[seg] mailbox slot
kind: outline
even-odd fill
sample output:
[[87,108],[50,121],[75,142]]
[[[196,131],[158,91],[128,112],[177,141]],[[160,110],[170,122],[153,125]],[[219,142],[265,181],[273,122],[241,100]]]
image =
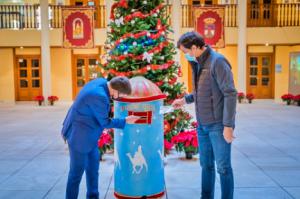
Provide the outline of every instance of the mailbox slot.
[[141,118],[134,123],[136,124],[151,124],[152,122],[152,111],[142,112],[129,111],[128,113],[129,117],[131,115],[138,116]]

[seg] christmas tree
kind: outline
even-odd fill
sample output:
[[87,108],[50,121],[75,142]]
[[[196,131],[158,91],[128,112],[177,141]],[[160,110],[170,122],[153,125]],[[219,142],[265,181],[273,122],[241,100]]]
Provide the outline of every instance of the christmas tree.
[[[100,64],[102,71],[102,76],[108,79],[117,76],[126,76],[130,78],[134,76],[143,76],[156,84],[166,94],[167,98],[164,103],[169,106],[176,99],[184,96],[184,84],[178,81],[178,77],[181,77],[181,71],[178,63],[174,63],[173,56],[176,54],[174,45],[168,37],[172,31],[167,23],[169,16],[166,16],[166,6],[164,0],[118,0],[112,6],[110,17],[109,30],[107,34],[107,38],[105,48],[107,52],[104,58],[104,63]],[[173,136],[184,130],[191,127],[191,117],[187,111],[177,110],[176,111],[165,115],[165,127],[164,131],[165,141],[165,147],[166,151],[170,150],[173,145],[171,142]]]

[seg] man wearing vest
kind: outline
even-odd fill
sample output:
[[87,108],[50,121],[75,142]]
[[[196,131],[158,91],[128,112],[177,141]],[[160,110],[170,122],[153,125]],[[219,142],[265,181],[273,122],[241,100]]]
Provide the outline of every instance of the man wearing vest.
[[140,118],[132,115],[124,119],[111,119],[109,115],[111,109],[110,104],[110,98],[115,99],[131,93],[131,86],[129,80],[125,77],[115,77],[108,83],[106,79],[100,78],[91,81],[84,86],[76,98],[67,115],[63,123],[62,136],[64,140],[68,143],[70,155],[70,167],[66,191],[66,199],[77,199],[79,190],[80,182],[84,171],[86,173],[87,193],[86,199],[99,199],[98,186],[99,154],[97,142],[104,128],[119,128],[123,129],[126,123],[133,123]]
[[231,165],[231,144],[234,138],[233,132],[235,125],[236,103],[237,92],[235,88],[230,64],[222,55],[212,50],[209,46],[205,45],[204,38],[194,31],[188,32],[182,35],[177,44],[178,48],[184,53],[192,68],[193,80],[193,92],[181,99],[175,100],[173,104],[174,108],[179,108],[186,104],[195,102],[196,115],[199,126],[198,133],[200,160],[200,164],[202,168],[202,184],[201,199],[214,199],[215,177],[215,161],[217,166],[217,171],[220,176],[222,199],[233,199],[234,183],[233,173]]

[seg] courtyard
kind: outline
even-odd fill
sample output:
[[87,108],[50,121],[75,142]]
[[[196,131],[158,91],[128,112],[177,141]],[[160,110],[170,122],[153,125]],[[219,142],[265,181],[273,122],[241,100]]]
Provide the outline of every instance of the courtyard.
[[[300,199],[300,107],[294,106],[289,106],[269,100],[255,100],[253,104],[238,104],[236,138],[233,144],[232,155],[235,180],[235,199]],[[35,103],[17,103],[16,105],[0,104],[0,199],[63,199],[64,197],[69,163],[68,150],[60,136],[61,125],[70,104],[59,103],[53,107],[47,106],[38,107]],[[164,198],[173,199],[199,199],[201,190],[201,175],[198,157],[191,160],[185,160],[183,155],[173,151],[166,159],[165,171],[166,189],[167,193]],[[113,199],[114,184],[113,179],[113,154],[104,154],[104,159],[100,164],[100,177],[99,182],[100,198]],[[85,198],[85,181],[83,177],[79,198]],[[216,184],[216,198],[220,198],[220,186],[218,178]],[[192,111],[192,107],[187,108]]]

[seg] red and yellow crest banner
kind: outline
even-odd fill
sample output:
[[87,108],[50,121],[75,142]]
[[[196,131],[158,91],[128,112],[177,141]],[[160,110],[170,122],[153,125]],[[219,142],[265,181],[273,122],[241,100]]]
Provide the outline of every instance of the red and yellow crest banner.
[[224,30],[224,18],[225,8],[223,7],[193,7],[194,12],[195,26],[196,31],[200,33],[203,36],[206,43],[207,44],[215,48],[221,48],[225,47]]
[[63,23],[63,46],[66,48],[93,48],[94,46],[94,9],[89,7],[82,7],[78,8],[74,7],[64,7],[62,11]]

